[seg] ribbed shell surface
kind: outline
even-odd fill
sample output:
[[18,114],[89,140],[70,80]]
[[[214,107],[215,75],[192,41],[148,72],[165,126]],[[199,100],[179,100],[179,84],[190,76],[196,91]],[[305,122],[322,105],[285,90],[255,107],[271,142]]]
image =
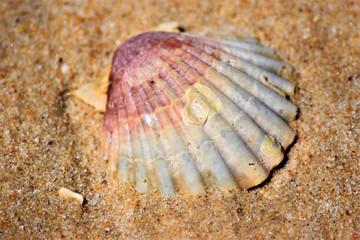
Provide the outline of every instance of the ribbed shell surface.
[[295,133],[288,123],[295,118],[298,108],[285,97],[294,95],[295,84],[278,75],[288,69],[287,65],[273,58],[273,50],[263,46],[251,39],[231,40],[202,37],[179,33],[150,32],[138,35],[123,43],[114,54],[111,72],[106,109],[100,141],[100,146],[104,158],[112,169],[117,169],[120,181],[132,181],[140,193],[153,188],[158,189],[165,195],[172,195],[179,191],[202,192],[208,187],[216,186],[226,189],[238,186],[247,189],[258,185],[267,178],[271,170],[281,162],[284,156],[283,151],[294,141]]

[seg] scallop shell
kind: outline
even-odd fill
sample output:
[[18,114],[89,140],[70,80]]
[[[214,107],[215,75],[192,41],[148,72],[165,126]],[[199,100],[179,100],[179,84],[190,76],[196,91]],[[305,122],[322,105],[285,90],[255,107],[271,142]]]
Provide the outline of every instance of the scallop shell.
[[297,115],[297,107],[286,98],[294,94],[295,84],[279,76],[283,71],[288,72],[292,69],[282,62],[273,58],[274,51],[249,38],[236,39],[210,38],[181,33],[155,32],[147,32],[133,37],[122,44],[114,54],[110,77],[106,109],[100,141],[100,148],[111,169],[117,170],[121,181],[130,181],[134,183],[138,191],[143,192],[153,188],[158,189],[165,195],[173,195],[180,191],[195,193],[203,192],[206,188],[215,186],[225,189],[237,187],[248,189],[262,183],[269,175],[271,170],[284,159],[284,150],[294,141],[295,131],[287,124]]

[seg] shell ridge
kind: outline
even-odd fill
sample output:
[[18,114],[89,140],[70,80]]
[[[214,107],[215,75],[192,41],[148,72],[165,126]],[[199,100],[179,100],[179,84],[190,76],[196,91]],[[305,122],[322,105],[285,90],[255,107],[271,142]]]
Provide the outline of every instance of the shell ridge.
[[[232,123],[229,122],[227,118],[223,115],[222,107],[220,108],[214,108],[214,106],[212,106],[214,111],[213,112],[213,113],[209,115],[206,122],[202,127],[206,130],[207,129],[205,125],[211,123],[211,121],[215,121],[217,122],[215,126],[219,125],[220,123],[220,126],[218,126],[218,133],[217,137],[216,135],[209,136],[210,138],[215,139],[220,135],[222,135],[221,132],[233,132],[231,137],[225,137],[222,139],[231,139],[230,145],[234,143],[234,142],[238,142],[238,146],[241,146],[242,152],[241,150],[242,155],[246,155],[246,154],[251,156],[252,160],[258,164],[260,164],[260,162],[255,157],[253,152],[252,151],[246,144],[243,140],[240,135],[238,135]],[[212,105],[211,103],[213,98],[212,94],[206,94],[208,90],[199,92],[198,91],[203,88],[201,84],[195,84],[193,90],[195,87],[197,93],[207,100],[207,105]],[[227,160],[226,156],[223,160]],[[206,131],[207,134],[209,134],[209,131]],[[239,148],[236,149],[240,150]],[[211,91],[210,88],[209,91]],[[226,133],[229,134],[231,133]]]
[[236,84],[248,93],[252,94],[282,117],[287,120],[293,120],[296,115],[297,111],[297,107],[291,102],[282,96],[277,92],[265,85],[261,82],[243,73],[229,64],[224,63],[216,59],[209,60],[211,56],[204,52],[194,49],[191,50],[185,47],[184,50],[188,53],[199,59],[206,64],[215,68],[216,68],[219,73],[223,75]]
[[[272,168],[275,164],[277,165],[279,158],[283,158],[282,150],[281,146],[276,146],[277,151],[271,150],[273,149],[267,145],[264,149],[264,140],[268,138],[266,134],[261,131],[255,123],[252,126],[248,124],[253,122],[251,119],[247,120],[247,126],[242,128],[245,130],[239,129],[239,124],[236,124],[236,119],[230,119],[231,114],[225,114],[225,113],[232,103],[231,102],[227,102],[223,105],[227,107],[218,110],[218,114],[225,120],[232,130],[234,130],[239,137],[242,142],[242,145],[246,144],[246,147],[250,150],[252,154],[256,155],[259,160],[263,159],[264,166],[268,169]],[[247,139],[250,139],[254,136],[246,136],[246,133],[250,130],[248,127],[252,127],[251,130],[255,131],[255,133],[258,128],[261,132],[260,140],[258,138],[258,146],[252,142],[252,143]],[[237,107],[234,109],[241,111],[243,116],[247,116],[245,112]],[[210,104],[211,101],[211,96],[205,96]],[[239,112],[237,115],[242,116]],[[274,145],[276,140],[273,140]],[[222,101],[226,101],[224,98]]]
[[[157,182],[159,183],[160,191],[166,195],[170,196],[175,194],[175,188],[168,164],[166,160],[167,156],[166,152],[164,149],[168,144],[163,145],[165,140],[162,134],[163,134],[162,130],[161,132],[157,131],[158,128],[162,128],[163,121],[157,116],[156,117],[158,120],[154,126],[151,124],[144,124],[139,114],[138,119],[139,123],[137,124],[140,126],[144,126],[144,130],[151,154],[154,167],[157,178]],[[133,74],[133,79],[138,86],[143,86],[137,90],[143,91],[142,96],[148,98],[147,105],[150,110],[151,116],[157,115],[155,111],[156,106],[161,106],[160,100],[153,94],[154,97],[150,100],[149,95],[148,88],[142,85],[141,83],[146,81],[142,81],[139,79],[144,79],[143,73],[139,67],[137,73]],[[138,106],[145,103],[139,99]]]
[[221,61],[232,60],[234,64],[234,67],[238,68],[241,71],[255,78],[256,80],[261,81],[261,77],[266,76],[269,82],[275,86],[279,88],[291,96],[295,95],[294,94],[295,83],[294,83],[279,76],[257,65],[240,58],[234,56],[225,52],[220,48],[216,49],[210,46],[205,43],[200,43],[193,41],[185,41],[189,44],[194,47],[198,48],[202,50],[211,56]]
[[[113,160],[109,163],[113,166],[114,166],[118,163],[114,162],[118,158],[119,136],[119,126],[118,121],[119,115],[119,111],[112,111],[113,114],[110,115],[112,119],[113,126],[111,135],[112,139],[110,147],[110,151],[111,155],[108,157]],[[118,104],[117,103],[122,99],[117,98],[113,101],[114,106],[111,108],[116,109],[117,109]],[[114,89],[114,93],[116,96],[119,95],[121,95],[121,93],[119,94],[118,89]]]
[[141,143],[141,147],[139,156],[135,166],[138,170],[135,175],[136,182],[136,186],[139,191],[140,192],[144,192],[150,188],[150,185],[153,185],[155,181],[153,179],[153,169],[150,163],[151,159],[150,148],[149,150],[149,145],[146,138],[143,126],[141,124],[139,127],[139,140]]
[[268,175],[267,171],[253,154],[247,147],[246,145],[236,133],[229,125],[227,121],[220,116],[219,114],[215,114],[212,118],[210,118],[204,126],[206,132],[220,151],[220,153],[241,187],[246,189],[258,184],[266,179]]
[[[121,180],[126,181],[129,177],[132,179],[138,178],[139,180],[140,175],[146,175],[146,173],[138,174],[138,166],[134,166],[135,159],[133,155],[137,153],[135,151],[133,146],[137,146],[138,149],[140,144],[142,149],[143,146],[139,142],[137,138],[138,134],[138,128],[139,124],[134,123],[138,118],[135,117],[138,116],[138,109],[140,105],[141,101],[137,100],[136,102],[135,98],[139,98],[140,96],[139,94],[135,94],[134,89],[131,91],[130,86],[127,81],[117,81],[120,83],[121,91],[126,93],[124,98],[125,102],[126,110],[128,118],[128,123],[132,123],[131,124],[128,129],[129,133],[129,139],[127,139],[128,144],[129,143],[127,151],[128,152],[126,156],[122,156],[122,158],[119,158],[118,166],[118,170]],[[131,81],[136,82],[136,77],[126,74],[122,76],[125,77]],[[168,180],[163,180],[164,183],[167,184]],[[167,192],[171,192],[171,188],[170,190]],[[141,108],[144,109],[144,106]],[[142,170],[144,170],[141,166]],[[130,172],[128,171],[133,170]],[[131,117],[128,116],[131,115]]]
[[[187,136],[187,140],[189,140],[192,145],[198,145],[198,148],[205,148],[216,156],[211,157],[205,153],[211,161],[209,167],[208,167],[220,184],[222,184],[222,187],[225,188],[235,187],[236,183],[232,180],[233,178],[231,173],[222,158],[216,153],[219,151],[205,143],[201,143],[201,141],[205,141],[205,137],[210,142],[207,135],[201,130],[197,128],[192,127],[192,132],[196,130],[196,134],[189,134],[188,131],[189,125],[185,124],[183,133]],[[174,70],[168,62],[163,62],[163,66],[167,72],[172,72],[172,77],[175,79],[182,79],[181,75],[175,75],[180,73],[173,73],[171,70]],[[200,140],[194,140],[190,139],[195,135],[201,135]],[[178,115],[177,117],[180,122],[180,118]],[[199,160],[196,158],[197,162]],[[172,111],[176,112],[175,110]],[[199,171],[202,172],[204,171]]]
[[[121,106],[121,101],[123,101],[122,97],[118,98],[118,96],[121,96],[121,91],[120,93],[118,87],[115,83],[115,86],[110,86],[110,88],[113,88],[113,94],[109,96],[109,98],[113,98],[113,100],[108,102],[112,104],[107,104],[108,112],[105,117],[105,121],[103,122],[110,122],[111,124],[111,130],[109,130],[110,134],[105,135],[105,141],[106,141],[104,151],[108,152],[106,157],[104,158],[109,161],[108,162],[110,168],[115,169],[117,164],[119,141],[118,135],[120,134],[118,120],[119,122],[119,111],[115,111],[118,109],[119,103]],[[103,128],[107,129],[108,127],[105,123]],[[102,143],[104,140],[101,140]]]
[[240,48],[247,51],[256,53],[271,57],[275,57],[275,50],[268,46],[258,44],[260,43],[256,39],[247,37],[241,37],[241,39],[237,38],[228,38],[233,36],[232,35],[218,36],[203,37],[190,34],[185,34],[188,36],[200,41],[204,41],[210,45],[217,46],[221,45],[222,46],[226,46],[231,48],[233,47]]
[[[108,93],[107,99],[106,110],[106,114],[105,114],[99,141],[101,148],[100,147],[101,151],[100,154],[105,160],[105,161],[109,162],[109,157],[111,150],[111,143],[112,139],[113,125],[114,121],[111,120],[113,115],[115,111],[112,105],[109,103],[114,101],[114,94],[112,90],[113,86],[114,85],[110,83],[108,89],[109,95]],[[110,76],[110,81],[111,81],[112,78]]]
[[[124,181],[129,180],[127,179],[135,180],[137,175],[138,165],[141,163],[137,160],[141,159],[141,154],[142,145],[139,139],[139,132],[138,125],[136,120],[139,115],[139,106],[138,101],[139,95],[134,93],[133,83],[135,79],[134,76],[129,76],[126,71],[122,77],[131,80],[125,81],[119,81],[120,85],[121,93],[123,93],[126,111],[128,120],[123,128],[128,134],[126,141],[126,149],[123,149],[123,155],[119,157],[118,162],[118,171],[120,175],[120,179]],[[135,181],[136,185],[138,183]]]
[[[119,116],[119,111],[112,111],[111,118],[112,116],[112,121],[114,125],[114,131],[116,131],[116,134],[112,133],[113,140],[112,142],[112,146],[110,150],[111,156],[110,154],[109,159],[111,160],[110,164],[115,168],[119,169],[118,174],[121,180],[125,181],[129,179],[128,171],[131,164],[129,160],[131,157],[131,151],[132,147],[130,138],[131,136],[128,130],[127,124],[125,121],[124,125],[120,128],[119,122],[123,119]],[[114,87],[114,96],[122,96],[121,86],[116,84]],[[113,103],[116,110],[119,105],[119,100],[123,101],[123,98],[119,98],[121,99],[112,101],[112,105]],[[119,134],[125,137],[126,144],[120,144],[119,139],[120,141]],[[126,113],[126,108],[125,111]]]
[[[215,50],[221,51],[230,55],[234,57],[250,63],[254,65],[274,73],[280,74],[283,69],[286,65],[284,63],[276,59],[256,53],[237,48],[236,47],[224,48],[214,47]],[[205,44],[209,46],[206,42]]]
[[[256,52],[256,46],[261,46],[257,44],[252,44],[245,47],[247,43],[240,42],[236,42],[236,44],[232,44],[228,41],[220,40],[217,41],[213,39],[205,38],[199,38],[200,41],[205,45],[215,50],[223,52],[231,55],[235,57],[251,63],[271,71],[273,71],[279,74],[283,69],[286,64],[279,60],[269,56],[264,55],[263,52],[267,53],[270,52],[262,48],[259,49],[259,53]],[[192,43],[196,45],[201,46],[199,43],[192,41]],[[241,43],[243,44],[241,48]]]
[[[183,63],[187,65],[185,66],[184,64],[183,68],[189,68],[189,64]],[[188,75],[183,76],[185,77],[187,76],[190,77],[189,73]],[[191,72],[189,71],[185,71],[188,69],[183,70],[186,72]],[[199,77],[193,77],[199,79],[201,78]],[[251,96],[249,99],[250,102],[251,98]],[[264,139],[261,139],[261,143],[263,140]],[[183,74],[181,72],[178,74]],[[179,69],[181,68],[176,68]],[[195,73],[198,74],[200,73]],[[209,82],[208,84],[210,84]]]
[[[265,160],[271,163],[267,164],[267,166],[271,166],[268,168],[271,168],[275,166],[273,165],[279,163],[279,158],[283,159],[281,155],[274,159],[269,157],[265,155],[260,151],[260,147],[263,140],[266,136],[266,135],[260,127],[253,120],[247,113],[236,105],[230,100],[226,100],[226,99],[230,99],[226,96],[217,88],[215,86],[211,87],[212,86],[205,78],[202,82],[200,79],[198,83],[207,85],[212,88],[212,89],[215,93],[227,107],[223,109],[223,111],[227,110],[230,106],[234,105],[235,109],[238,109],[238,111],[243,112],[243,116],[242,121],[243,123],[245,120],[246,123],[243,128],[245,130],[240,131],[238,124],[236,124],[236,119],[233,119],[233,121],[229,120],[230,115],[232,114],[225,114],[225,111],[222,115],[226,117],[231,125],[235,123],[235,127],[237,127],[237,132],[240,133],[240,132],[244,133],[239,136],[244,136],[244,139],[248,139],[253,136],[245,135],[244,135],[245,132],[246,133],[248,129],[252,129],[252,131],[259,131],[262,133],[258,140],[255,141],[258,142],[258,147],[254,149],[253,147],[253,152],[257,152],[256,150],[262,154],[261,157],[267,159]],[[199,76],[191,76],[198,79],[202,78]],[[252,145],[252,143],[248,141],[248,145]],[[195,74],[199,74],[196,72],[192,73]],[[185,67],[189,67],[187,64]],[[187,76],[190,77],[190,75]]]
[[[249,114],[252,119],[257,123],[257,125],[276,139],[286,148],[292,141],[294,136],[294,132],[290,126],[279,116],[264,104],[245,91],[235,85],[231,84],[231,81],[226,79],[224,76],[220,78],[214,79],[213,76],[215,74],[216,70],[210,68],[206,68],[201,61],[197,59],[193,59],[191,55],[185,52],[179,53],[174,52],[177,58],[182,59],[183,63],[179,60],[177,60],[178,64],[183,65],[181,66],[187,70],[184,72],[191,72],[190,67],[191,65],[199,75],[203,75],[209,84],[213,85],[231,99],[232,99],[234,103]],[[246,106],[252,107],[246,110]],[[227,84],[223,83],[224,80]]]
[[[183,134],[180,134],[181,130],[176,123],[176,119],[172,117],[175,116],[170,114],[168,109],[165,109],[163,116],[168,119],[169,124],[166,126],[162,126],[164,132],[163,133],[168,141],[172,152],[172,157],[174,157],[179,165],[182,172],[182,176],[191,192],[195,193],[204,191],[204,189],[200,173],[193,161],[193,156],[185,149],[187,149],[184,143],[185,139]],[[165,92],[166,88],[158,94],[162,94],[164,103],[171,102],[171,100]],[[151,76],[151,72],[149,68],[143,67],[143,73],[147,79]],[[152,91],[155,92],[158,87],[155,85],[149,85],[148,92]]]
[[162,59],[158,58],[157,57],[151,65],[149,62],[149,65],[152,69],[148,71],[155,72],[159,72],[159,74],[154,76],[155,80],[153,84],[158,84],[159,86],[158,82],[163,82],[163,84],[159,84],[162,86],[167,85],[169,86],[169,90],[167,92],[170,90],[173,92],[176,97],[181,98],[182,98],[185,93],[184,87],[186,87],[187,86],[183,83],[182,85],[180,81],[176,81],[180,79],[173,79],[169,73],[166,73],[164,69],[163,70],[164,65],[164,61]]
[[267,135],[254,121],[247,113],[232,102],[227,96],[223,95],[219,90],[214,93],[221,99],[221,101],[225,107],[219,113],[235,130],[238,136],[244,141],[247,146],[258,159],[263,159],[264,165],[268,168],[274,166],[273,161],[277,163],[282,156],[271,157],[271,158],[263,153],[260,148],[263,141]]
[[108,114],[104,116],[104,118],[101,132],[99,140],[100,150],[100,156],[107,162],[109,162],[109,153],[111,149],[110,150],[109,143],[109,138],[111,142],[112,136],[112,127],[113,121],[111,121],[111,116],[108,112]]
[[[263,168],[261,164],[240,138],[237,135],[231,127],[229,123],[219,115],[216,111],[207,116],[207,121],[204,123],[203,128],[205,132],[213,142],[217,149],[223,149],[219,152],[226,166],[230,166],[229,170],[230,170],[237,180],[241,187],[248,188],[258,181],[262,181],[266,178],[268,174]],[[256,175],[254,176],[246,173],[252,173],[251,171],[242,171],[247,168],[246,164],[247,162],[256,165],[258,169],[252,174]],[[201,93],[196,90],[193,90],[203,97],[208,98]],[[198,84],[194,84],[192,90],[197,87],[195,86]],[[210,104],[209,99],[207,99],[207,104]],[[208,127],[209,123],[212,126]],[[230,148],[231,150],[225,151]],[[231,151],[236,149],[236,151]],[[232,154],[227,153],[231,152]],[[259,173],[259,171],[263,173]]]
[[[280,142],[286,148],[292,141],[294,136],[294,132],[290,126],[279,116],[259,100],[244,90],[234,84],[224,76],[220,75],[215,80],[214,76],[218,72],[211,68],[205,66],[206,64],[184,51],[180,54],[174,52],[175,55],[183,61],[187,68],[193,67],[197,71],[199,75],[203,75],[207,80],[231,99],[242,109],[246,111],[258,124],[263,129]],[[273,127],[272,123],[273,123],[279,127]],[[247,106],[252,108],[247,109]]]
[[260,45],[257,43],[239,42],[232,41],[228,40],[223,40],[218,43],[223,44],[224,44],[230,47],[231,48],[237,48],[241,49],[245,51],[252,52],[270,57],[274,57],[275,55],[275,51],[273,48],[265,46]]
[[[144,114],[148,113],[152,110],[151,106],[147,105],[144,99],[146,97],[141,84],[140,83],[137,89],[133,88],[131,91],[131,95],[136,103],[137,111],[139,116],[129,120],[131,120],[134,122],[131,135],[132,151],[132,163],[133,167],[131,172],[132,176],[131,176],[135,181],[136,187],[139,192],[145,192],[149,187],[153,179],[151,176],[151,172],[153,169],[146,163],[150,160],[145,156],[150,154],[145,151],[150,151],[148,143],[144,137],[145,134],[142,122],[140,118],[140,113]],[[131,75],[132,79],[136,79],[136,76],[132,76]],[[135,84],[137,83],[135,80]]]

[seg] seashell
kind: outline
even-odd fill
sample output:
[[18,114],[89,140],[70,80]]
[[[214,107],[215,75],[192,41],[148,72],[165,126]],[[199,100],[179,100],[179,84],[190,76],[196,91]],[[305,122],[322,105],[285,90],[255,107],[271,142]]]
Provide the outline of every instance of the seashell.
[[237,187],[248,189],[258,185],[268,178],[270,171],[284,159],[284,150],[293,142],[296,133],[288,123],[296,117],[297,107],[286,97],[294,95],[296,84],[279,76],[285,72],[290,73],[291,67],[274,58],[274,50],[259,44],[256,40],[244,37],[239,39],[210,38],[181,33],[157,32],[149,32],[132,37],[121,45],[114,54],[110,75],[106,109],[100,140],[100,149],[110,168],[117,170],[120,181],[132,181],[140,193],[153,188],[160,190],[164,195],[173,195],[180,191],[198,193],[214,186],[226,189]]

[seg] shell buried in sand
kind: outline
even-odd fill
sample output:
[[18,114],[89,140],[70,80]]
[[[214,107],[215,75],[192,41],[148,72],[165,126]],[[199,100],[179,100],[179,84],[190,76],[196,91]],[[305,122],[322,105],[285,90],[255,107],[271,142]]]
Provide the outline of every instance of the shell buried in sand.
[[117,170],[120,181],[130,181],[134,183],[138,191],[143,192],[152,189],[158,189],[165,195],[172,195],[179,191],[202,192],[208,187],[216,186],[225,189],[237,187],[248,189],[262,183],[269,175],[271,170],[284,159],[284,151],[294,140],[295,132],[288,123],[294,119],[297,113],[297,107],[286,98],[294,96],[295,84],[281,77],[291,72],[291,67],[274,58],[274,50],[259,44],[256,40],[249,38],[232,39],[222,37],[210,38],[181,33],[157,32],[149,32],[132,37],[121,45],[114,54],[110,76],[105,115],[100,140],[100,147],[103,158],[108,162],[110,168]]

